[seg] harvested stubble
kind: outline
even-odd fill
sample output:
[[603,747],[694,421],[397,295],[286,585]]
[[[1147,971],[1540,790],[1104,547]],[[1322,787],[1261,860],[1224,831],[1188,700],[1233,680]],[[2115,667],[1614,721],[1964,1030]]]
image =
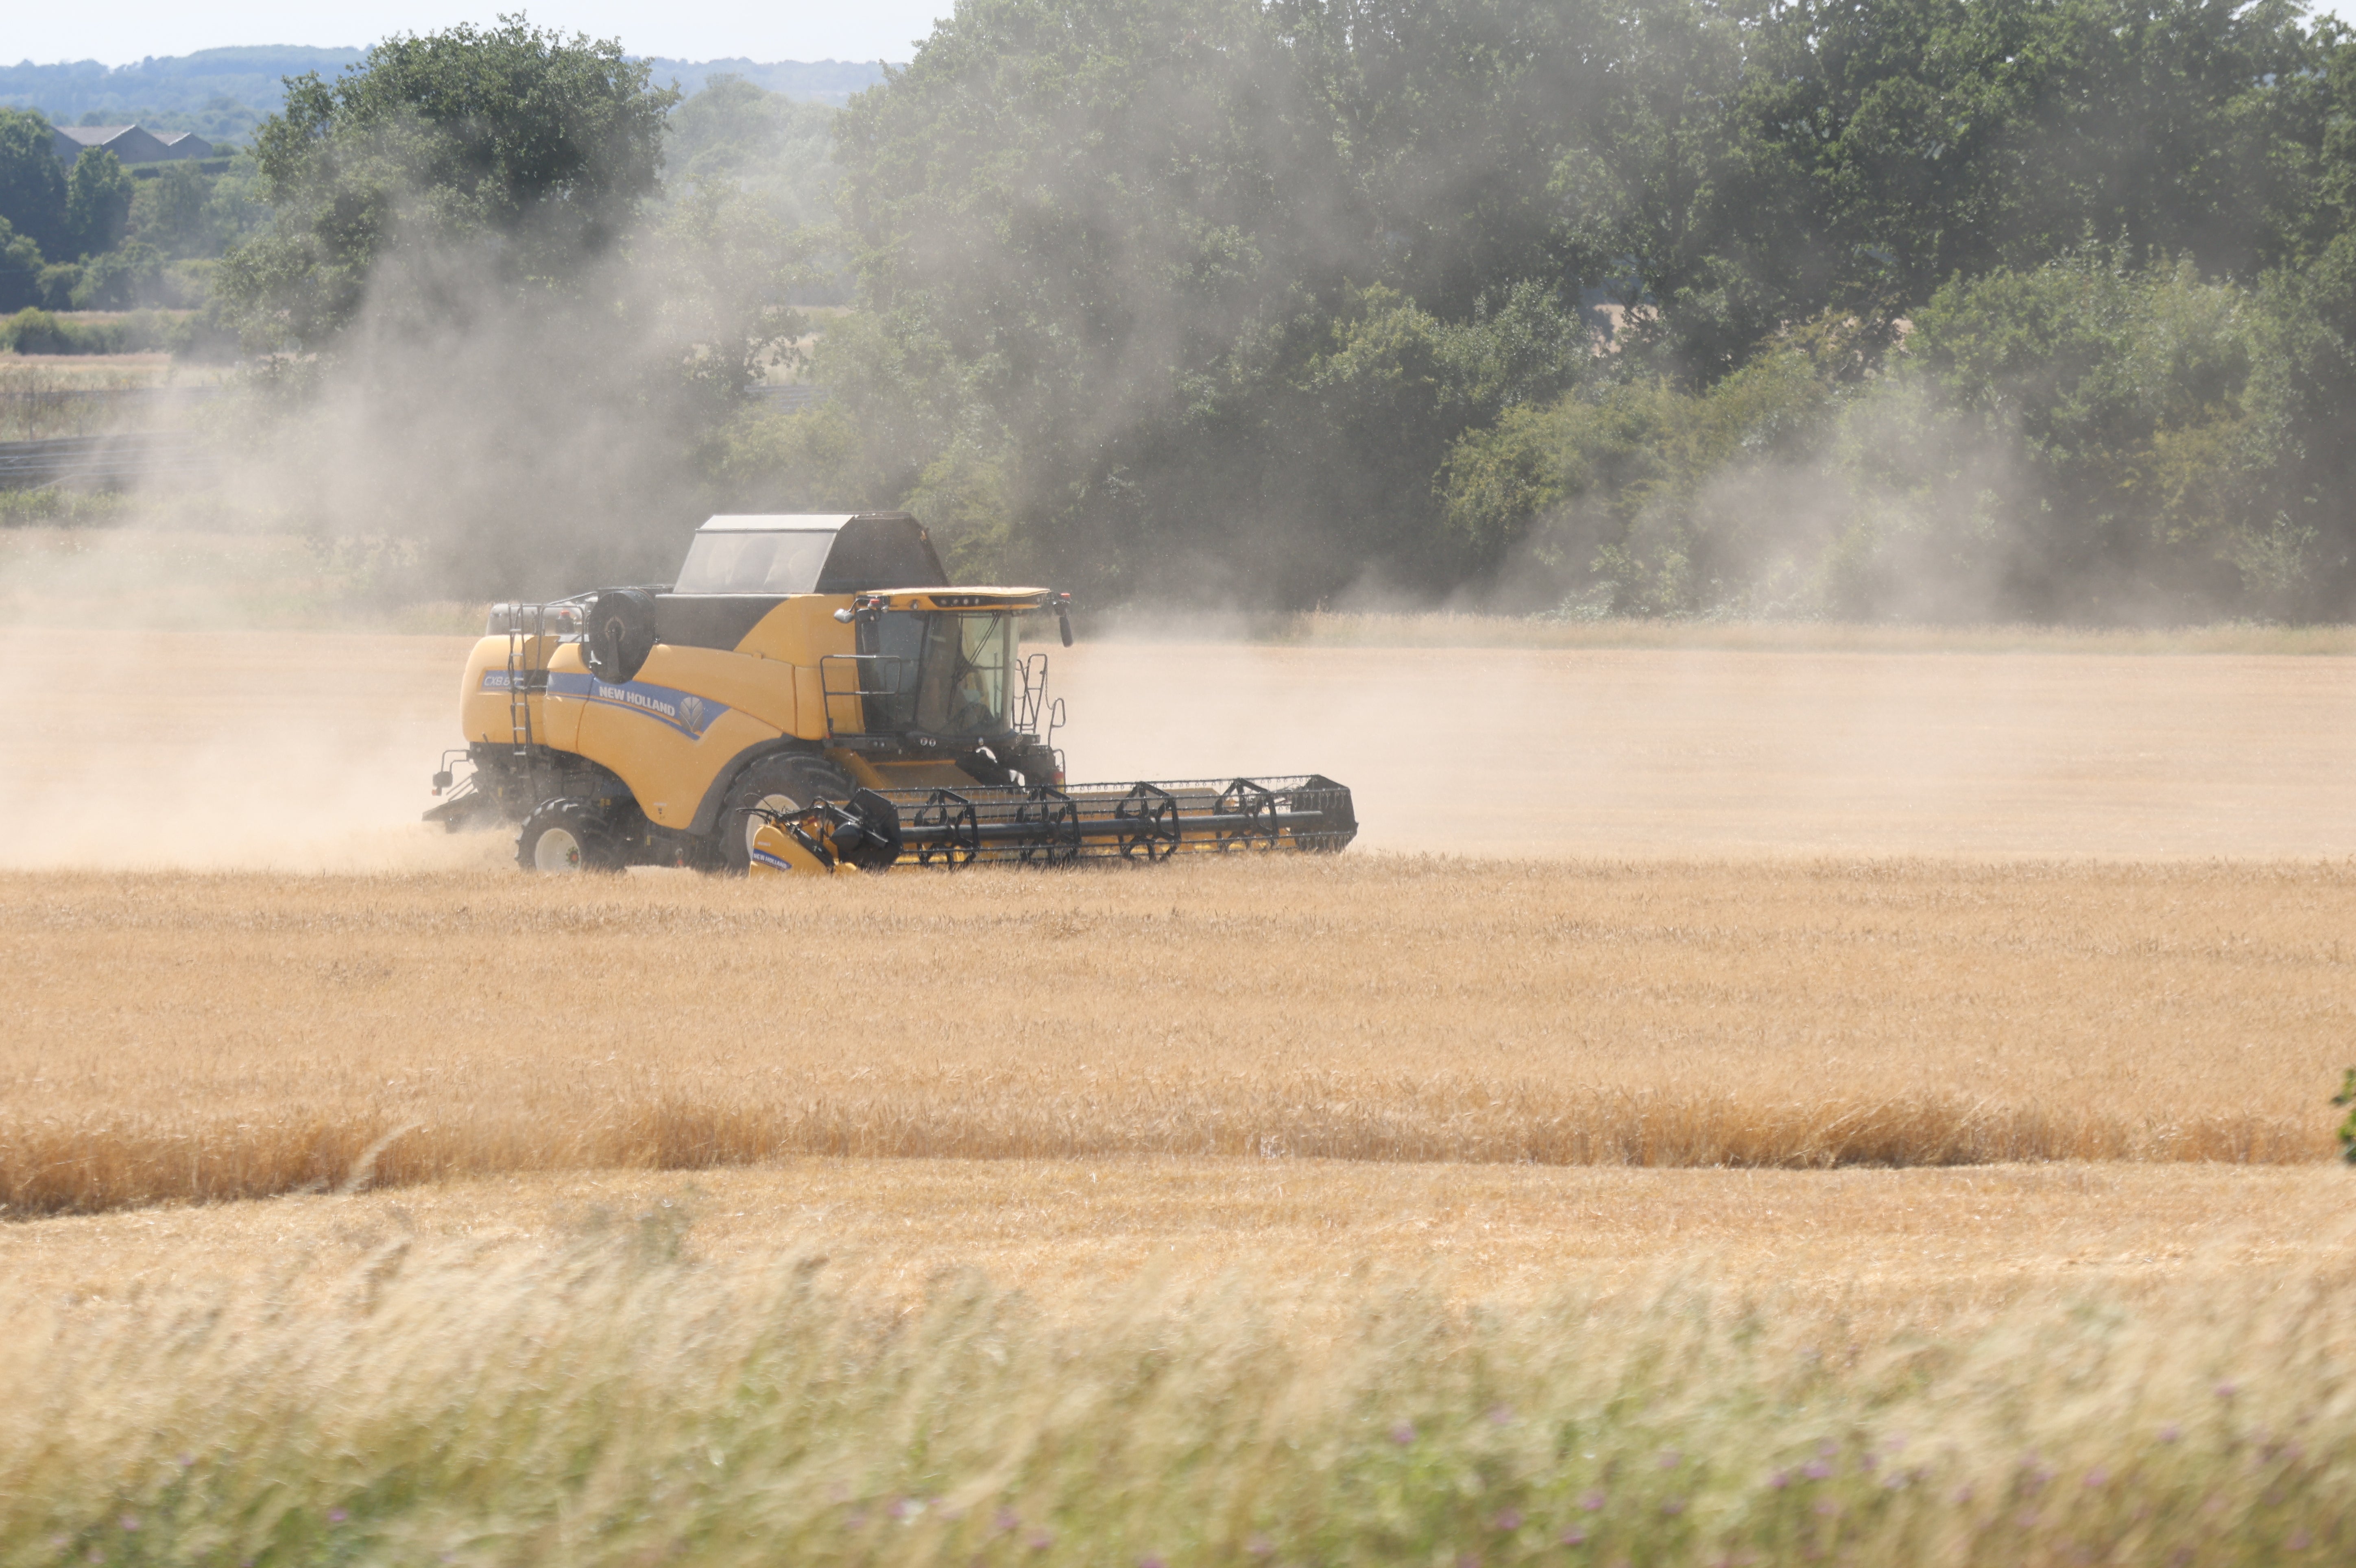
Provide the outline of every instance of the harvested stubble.
[[2356,868],[2324,866],[2114,867],[1911,863],[1508,864],[1352,855],[1068,873],[1012,871],[752,884],[669,874],[558,882],[508,875],[329,878],[54,875],[0,878],[0,1198],[17,1215],[504,1171],[713,1167],[796,1154],[982,1157],[1241,1154],[1364,1159],[1814,1167],[2062,1159],[2307,1161],[2332,1154],[2327,1096],[2350,1038]]
[[1970,1335],[1869,1339],[1821,1313],[1725,1310],[1706,1282],[1615,1305],[1565,1292],[1540,1305],[1460,1311],[1409,1284],[1354,1278],[1315,1300],[1273,1303],[1246,1285],[1112,1290],[1061,1318],[970,1275],[947,1277],[915,1304],[791,1251],[723,1266],[697,1261],[660,1214],[551,1254],[435,1242],[390,1245],[323,1278],[285,1271],[223,1288],[162,1287],[125,1299],[72,1302],[0,1286],[0,1563],[316,1563],[1106,1564],[1845,1563],[1880,1565],[2345,1562],[2356,1545],[2356,1325],[2345,1267],[2284,1272],[2141,1307],[2058,1293]]

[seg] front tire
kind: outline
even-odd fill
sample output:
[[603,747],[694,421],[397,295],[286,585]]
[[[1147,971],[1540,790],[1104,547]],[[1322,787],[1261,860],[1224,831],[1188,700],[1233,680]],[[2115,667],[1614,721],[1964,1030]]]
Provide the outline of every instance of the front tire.
[[544,801],[529,815],[518,837],[517,864],[526,871],[552,875],[621,871],[624,860],[619,839],[606,816],[590,800],[571,797]]
[[818,757],[790,753],[762,758],[749,765],[731,787],[714,833],[722,869],[730,874],[744,874],[751,864],[752,837],[765,823],[755,809],[785,814],[800,812],[821,799],[841,803],[849,801],[855,785],[837,768]]

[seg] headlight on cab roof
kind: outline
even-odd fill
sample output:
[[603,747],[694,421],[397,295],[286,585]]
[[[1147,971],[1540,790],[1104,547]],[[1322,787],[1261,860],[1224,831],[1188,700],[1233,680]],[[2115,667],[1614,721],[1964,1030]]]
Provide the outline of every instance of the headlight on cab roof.
[[486,630],[486,635],[549,635],[563,638],[582,635],[585,621],[584,606],[574,603],[542,604],[518,603],[498,603],[491,606]]

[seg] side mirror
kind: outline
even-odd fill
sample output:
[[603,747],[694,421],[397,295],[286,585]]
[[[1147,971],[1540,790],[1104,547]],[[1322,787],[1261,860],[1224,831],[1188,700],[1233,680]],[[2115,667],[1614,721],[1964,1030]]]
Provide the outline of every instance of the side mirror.
[[832,613],[832,618],[840,624],[850,624],[855,618],[855,613],[848,607],[839,609]]
[[1067,592],[1057,595],[1055,607],[1058,620],[1061,643],[1064,647],[1073,646],[1075,639],[1070,620],[1070,597]]
[[431,781],[434,792],[437,795],[453,785],[454,774],[450,770],[444,769],[434,773]]

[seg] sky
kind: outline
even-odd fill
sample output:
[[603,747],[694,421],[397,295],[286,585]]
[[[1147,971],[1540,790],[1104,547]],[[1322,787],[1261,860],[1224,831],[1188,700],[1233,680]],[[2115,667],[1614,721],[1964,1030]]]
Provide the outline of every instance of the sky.
[[[328,6],[313,0],[214,0],[195,6],[183,0],[107,0],[103,5],[35,5],[23,0],[0,36],[0,52],[8,63],[96,59],[110,65],[223,46],[284,44],[359,48],[394,31],[430,31],[463,21],[488,23],[499,10],[521,7],[537,25],[619,38],[632,54],[691,59],[739,57],[760,60],[908,60],[918,39],[954,0],[739,0],[721,4],[647,0],[344,0]],[[2356,16],[2356,0],[2338,0],[2315,9]]]
[[108,0],[102,5],[13,5],[0,44],[8,63],[95,59],[114,67],[148,56],[174,56],[232,44],[362,47],[394,31],[433,31],[464,21],[488,24],[499,11],[523,10],[537,26],[619,39],[631,54],[697,60],[737,57],[761,60],[905,60],[952,0],[740,0],[725,4],[639,0],[345,0],[328,6],[313,0],[212,0],[194,6],[182,0]]

